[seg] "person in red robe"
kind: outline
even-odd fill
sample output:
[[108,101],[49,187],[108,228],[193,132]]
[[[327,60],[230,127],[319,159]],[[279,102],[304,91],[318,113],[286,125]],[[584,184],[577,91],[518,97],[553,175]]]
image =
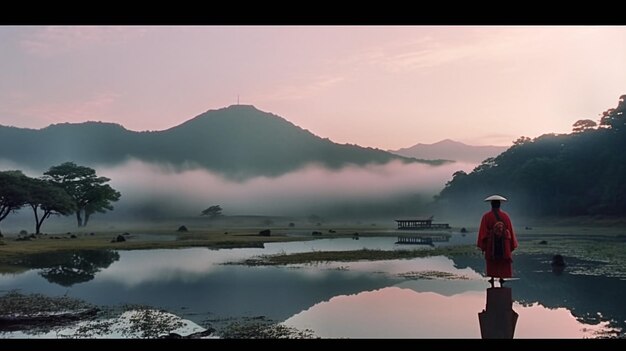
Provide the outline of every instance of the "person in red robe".
[[484,214],[481,220],[477,242],[477,246],[483,251],[486,262],[486,275],[492,278],[488,281],[494,286],[494,278],[499,278],[500,284],[504,283],[504,278],[512,278],[512,252],[517,248],[518,244],[509,215],[500,209],[500,203],[508,200],[500,195],[493,195],[486,198],[485,201],[490,201],[492,209]]

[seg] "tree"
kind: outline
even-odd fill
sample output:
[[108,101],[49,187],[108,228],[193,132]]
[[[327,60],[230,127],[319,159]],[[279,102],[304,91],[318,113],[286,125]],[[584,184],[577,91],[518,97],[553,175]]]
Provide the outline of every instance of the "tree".
[[578,133],[583,132],[589,130],[593,130],[596,126],[597,128],[597,124],[595,121],[588,119],[583,119],[585,120],[580,120],[576,121],[573,125],[573,131],[574,133]]
[[28,178],[25,184],[27,195],[26,203],[32,208],[35,218],[35,233],[39,234],[42,225],[44,221],[53,215],[67,215],[71,214],[75,206],[73,199],[69,196],[65,190],[51,182],[39,179]]
[[209,216],[209,218],[213,219],[218,217],[222,215],[222,208],[218,205],[214,205],[209,207],[201,212],[201,215],[205,216]]
[[616,131],[623,131],[626,127],[626,95],[622,95],[619,99],[618,105],[616,108],[612,108],[605,111],[601,114],[600,125],[602,127],[608,128],[612,129]]
[[[98,177],[95,170],[91,168],[83,166],[79,166],[72,162],[67,162],[60,165],[52,167],[44,174],[44,178],[57,184],[61,187],[73,198],[75,205],[75,210],[78,227],[86,226],[90,215],[96,212],[104,213],[108,210],[113,210],[112,202],[118,201],[122,194],[105,184],[111,180],[105,177]],[[83,214],[85,219],[83,223]]]
[[10,171],[0,171],[0,222],[6,218],[11,213],[16,211],[25,205],[27,197],[27,193],[25,190],[24,185],[27,178],[21,171],[14,170]]
[[112,210],[114,209],[110,201],[116,201],[120,199],[121,194],[115,190],[107,184],[102,185],[94,188],[88,195],[88,202],[85,208],[85,214],[83,226],[86,226],[88,222],[91,215],[96,212],[101,213],[106,213],[106,210]]
[[520,137],[514,141],[513,140],[513,145],[515,146],[522,145],[528,143],[532,141],[531,138],[523,136]]

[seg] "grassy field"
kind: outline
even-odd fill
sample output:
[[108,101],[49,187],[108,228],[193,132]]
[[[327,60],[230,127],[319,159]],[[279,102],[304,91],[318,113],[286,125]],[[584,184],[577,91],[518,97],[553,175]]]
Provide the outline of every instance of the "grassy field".
[[[289,237],[282,235],[263,237],[251,232],[242,231],[226,234],[222,231],[214,231],[179,233],[166,231],[161,232],[152,231],[150,235],[156,240],[144,239],[134,241],[133,234],[126,236],[127,241],[114,243],[110,241],[118,236],[119,232],[112,233],[103,232],[92,235],[79,233],[73,234],[77,237],[72,239],[70,235],[41,235],[27,241],[17,241],[12,238],[5,238],[0,246],[0,272],[4,273],[22,270],[16,264],[23,256],[27,255],[58,251],[97,250],[101,249],[128,250],[199,247],[220,248],[245,247],[262,247],[263,243],[268,242],[298,240],[303,240],[297,237]],[[175,236],[175,240],[160,240],[159,236]]]
[[[122,250],[165,249],[190,248],[190,247],[225,248],[262,247],[264,243],[308,240],[322,238],[351,237],[355,232],[359,232],[361,236],[376,236],[381,235],[381,229],[370,225],[347,227],[343,226],[323,227],[315,226],[298,228],[282,227],[271,227],[271,236],[260,236],[259,231],[263,226],[247,227],[234,227],[197,229],[191,228],[186,232],[180,232],[171,229],[174,225],[164,225],[140,227],[134,227],[125,235],[126,241],[122,242],[111,242],[114,238],[126,232],[122,230],[83,231],[38,235],[31,239],[22,241],[16,239],[20,236],[14,233],[7,235],[0,240],[0,273],[16,273],[30,269],[22,263],[25,256],[50,252],[88,250],[102,250],[107,249]],[[323,236],[311,236],[312,231],[322,232]]]

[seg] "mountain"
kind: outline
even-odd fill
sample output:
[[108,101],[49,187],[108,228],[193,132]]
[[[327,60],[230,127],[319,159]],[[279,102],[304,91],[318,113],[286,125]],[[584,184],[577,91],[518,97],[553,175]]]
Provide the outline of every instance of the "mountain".
[[423,144],[419,143],[413,146],[396,150],[390,150],[389,152],[402,156],[426,159],[443,159],[464,162],[479,163],[490,157],[494,157],[505,151],[509,147],[497,146],[474,146],[446,139],[433,144]]
[[67,161],[88,165],[115,165],[131,158],[156,163],[163,163],[180,167],[189,166],[199,166],[231,177],[243,179],[252,176],[276,176],[299,168],[307,164],[314,163],[330,168],[338,168],[348,164],[363,165],[372,163],[381,164],[394,160],[405,162],[421,162],[436,165],[446,161],[417,160],[392,154],[382,150],[346,144],[339,144],[319,137],[278,116],[261,111],[250,105],[234,105],[229,107],[216,110],[210,110],[178,126],[162,131],[138,132],[130,131],[118,124],[95,122],[54,124],[39,130],[0,126],[0,159],[6,159],[39,170]]

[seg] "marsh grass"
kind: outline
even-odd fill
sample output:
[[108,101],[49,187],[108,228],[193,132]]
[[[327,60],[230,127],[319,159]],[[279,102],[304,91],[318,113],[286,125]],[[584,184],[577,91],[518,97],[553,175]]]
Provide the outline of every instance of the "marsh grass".
[[268,319],[262,316],[254,317],[243,318],[228,324],[216,332],[220,337],[226,339],[309,339],[318,338],[311,329],[306,329],[302,330],[286,326]]
[[[566,263],[568,258],[574,258],[586,261],[590,261],[595,264],[575,270],[570,270],[570,273],[623,278],[626,278],[626,237],[622,237],[621,231],[611,230],[609,234],[598,230],[595,233],[567,235],[557,234],[547,234],[540,237],[535,237],[520,241],[520,245],[516,253],[541,255],[545,256],[547,260],[551,259],[553,255],[559,254],[565,257]],[[546,241],[546,244],[541,244],[542,239]]]
[[0,297],[0,317],[24,317],[37,316],[45,314],[56,314],[68,311],[74,311],[87,309],[96,307],[81,300],[65,296],[53,297],[40,294],[22,294],[15,290],[13,290]]
[[[0,297],[0,332],[21,331],[29,335],[45,334],[51,332],[55,332],[58,338],[93,338],[113,333],[126,338],[157,338],[165,336],[186,325],[181,318],[164,310],[157,309],[144,305],[124,305],[116,307],[97,307],[81,300],[65,296],[47,296],[40,294],[23,294],[17,291],[11,291]],[[203,334],[209,334],[213,332],[213,328],[207,327]],[[72,332],[67,330],[72,327],[76,328]],[[82,313],[89,310],[91,313]]]
[[408,259],[435,256],[475,255],[479,254],[472,245],[461,245],[459,246],[450,246],[440,247],[428,250],[382,250],[366,249],[346,251],[316,251],[288,254],[266,255],[245,260],[239,263],[251,266],[260,266],[283,265],[334,262],[345,262]]
[[463,275],[459,275],[452,273],[440,271],[412,271],[398,274],[396,274],[400,277],[407,279],[412,279],[414,280],[423,279],[434,280],[432,279],[453,280],[470,280],[467,276]]

